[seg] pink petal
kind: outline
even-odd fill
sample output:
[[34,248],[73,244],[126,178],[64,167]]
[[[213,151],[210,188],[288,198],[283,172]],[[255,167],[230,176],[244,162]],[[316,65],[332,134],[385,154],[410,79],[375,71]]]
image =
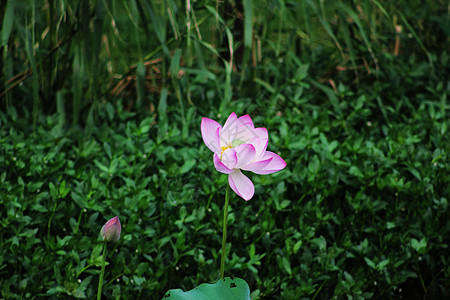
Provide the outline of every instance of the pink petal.
[[236,167],[238,160],[236,149],[232,148],[228,148],[222,153],[221,157],[221,161],[227,168],[232,169]]
[[215,153],[213,159],[216,170],[222,173],[229,174],[232,172],[236,165],[238,160],[237,159],[237,155],[235,149],[231,148],[228,149],[227,149],[221,154],[221,158]]
[[233,191],[245,200],[249,200],[253,197],[254,193],[254,186],[251,180],[247,177],[238,169],[237,169],[232,173],[230,174],[228,178],[230,187],[234,190]]
[[256,151],[254,146],[250,144],[242,144],[235,147],[235,148],[237,156],[237,163],[235,167],[236,168],[240,168],[245,166],[254,160]]
[[[244,142],[245,143],[250,143],[250,141],[256,138],[258,138],[258,136],[253,127],[253,123],[247,123],[243,124],[239,124],[236,130],[236,135],[235,133],[234,139],[240,140]],[[239,118],[238,121],[239,123]]]
[[239,122],[243,125],[246,124],[250,125],[253,130],[254,126],[251,118],[248,114],[243,116],[242,116],[238,118]]
[[[276,172],[285,168],[286,166],[286,162],[278,155],[272,152],[268,151],[266,151],[261,161],[253,163],[250,165],[246,166],[245,170],[249,170],[257,174],[265,175],[266,174],[270,174]],[[265,167],[263,161],[269,161]]]
[[268,133],[267,129],[263,127],[258,127],[260,128],[255,128],[254,130],[257,136],[261,139],[268,139]]
[[220,134],[220,145],[221,147],[225,146],[225,147],[230,145],[231,143],[235,138],[237,130],[238,125],[236,113],[232,112],[228,118],[219,134]]
[[251,140],[250,144],[252,144],[255,148],[256,152],[255,156],[256,160],[261,160],[266,150],[268,143],[268,139],[266,138],[256,138],[252,140]]
[[211,119],[207,118],[203,117],[205,118],[202,118],[201,127],[201,131],[203,140],[206,145],[209,149],[215,153],[221,153],[221,151],[219,139],[219,132],[222,127],[219,123]]
[[219,156],[216,154],[214,154],[213,159],[214,165],[216,169],[216,170],[222,173],[229,174],[233,172],[233,169],[231,169],[226,166],[220,160]]
[[273,158],[271,157],[267,159],[254,162],[242,168],[242,169],[247,171],[251,171],[257,174],[263,174],[259,172],[265,169],[271,161]]

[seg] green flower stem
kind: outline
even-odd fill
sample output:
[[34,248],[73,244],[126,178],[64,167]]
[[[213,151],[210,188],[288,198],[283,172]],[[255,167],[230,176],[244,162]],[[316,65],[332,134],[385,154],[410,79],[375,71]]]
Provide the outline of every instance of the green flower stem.
[[230,194],[229,189],[230,191],[230,186],[227,184],[226,194],[225,199],[225,203],[223,219],[223,229],[222,244],[221,259],[221,263],[220,278],[223,279],[224,277],[224,273],[226,254],[226,246],[227,226],[227,222],[228,210]]
[[105,240],[104,245],[102,261],[102,266],[101,271],[98,288],[97,300],[100,300],[101,298],[103,282],[103,280],[105,269],[106,260],[107,250],[107,243]]

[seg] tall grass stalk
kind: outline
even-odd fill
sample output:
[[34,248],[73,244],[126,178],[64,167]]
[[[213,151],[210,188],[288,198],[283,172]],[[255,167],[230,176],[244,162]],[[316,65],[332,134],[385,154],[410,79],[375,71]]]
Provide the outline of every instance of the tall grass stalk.
[[[54,112],[62,110],[61,103],[68,113],[64,121],[86,126],[86,115],[92,123],[100,104],[111,100],[109,87],[103,83],[113,81],[116,76],[125,76],[131,71],[133,81],[130,85],[138,97],[132,100],[138,110],[153,97],[148,94],[146,81],[151,80],[157,84],[157,93],[167,87],[169,105],[174,101],[184,115],[189,106],[201,105],[208,91],[203,91],[201,95],[192,95],[192,88],[206,78],[194,74],[210,72],[215,78],[208,77],[217,90],[212,101],[220,99],[219,110],[228,109],[233,99],[267,92],[259,86],[256,90],[250,88],[255,79],[273,86],[286,83],[292,75],[288,68],[283,68],[280,74],[268,71],[287,61],[285,54],[290,52],[303,62],[311,65],[310,70],[317,72],[317,82],[326,82],[336,69],[352,71],[351,76],[358,80],[365,74],[357,69],[366,69],[368,75],[379,68],[379,58],[387,51],[395,38],[406,39],[393,31],[392,17],[398,16],[420,51],[424,51],[433,67],[433,58],[423,39],[423,30],[412,26],[423,17],[412,16],[396,7],[377,1],[366,0],[353,3],[341,0],[330,2],[319,0],[307,0],[299,2],[242,0],[242,6],[218,1],[213,4],[207,1],[177,0],[157,1],[143,0],[127,2],[89,1],[56,3],[52,1],[45,5],[36,0],[9,1],[0,9],[3,15],[1,35],[3,84],[0,94],[2,105],[7,105],[11,95],[32,111],[34,119],[39,111]],[[158,80],[151,76],[143,76],[142,63],[163,58],[158,66]],[[238,37],[235,25],[242,17],[244,37]],[[58,92],[62,93],[67,101],[57,103]],[[174,71],[185,71],[181,80]],[[317,60],[324,55],[330,59]],[[133,70],[137,64],[140,72]]]

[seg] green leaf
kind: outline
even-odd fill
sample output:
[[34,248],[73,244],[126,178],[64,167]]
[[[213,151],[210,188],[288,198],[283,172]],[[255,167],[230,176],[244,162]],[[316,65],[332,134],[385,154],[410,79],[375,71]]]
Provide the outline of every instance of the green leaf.
[[171,76],[175,78],[177,78],[179,75],[180,66],[181,54],[182,54],[181,49],[177,49],[173,55],[170,66]]
[[365,262],[366,260],[367,265],[374,269],[376,269],[376,266],[374,262],[368,258],[366,257],[364,257]]
[[136,79],[137,103],[137,108],[140,109],[142,108],[142,104],[144,103],[145,93],[146,70],[146,69],[144,65],[141,60],[137,65],[136,72]]
[[158,105],[158,110],[159,116],[162,122],[165,122],[167,119],[167,101],[168,91],[166,87],[163,87],[161,91],[161,93]]
[[294,82],[298,82],[302,80],[307,77],[308,74],[309,64],[301,64],[298,68],[295,74],[295,76],[293,80]]
[[186,161],[181,167],[179,170],[179,174],[184,174],[188,172],[193,168],[196,163],[196,161],[195,159],[191,159],[191,160]]
[[8,1],[6,5],[6,10],[4,15],[3,24],[1,32],[1,40],[0,47],[2,47],[8,44],[8,42],[12,29],[13,22],[14,18],[14,11],[15,1],[9,0]]
[[427,246],[427,243],[425,238],[422,238],[419,242],[417,239],[413,238],[411,240],[411,244],[412,248],[418,252],[420,254],[424,253]]
[[244,43],[245,47],[250,48],[251,48],[252,44],[252,33],[253,15],[252,4],[252,0],[245,0],[243,1],[244,11]]
[[300,240],[296,242],[293,248],[293,252],[296,253],[297,253],[302,245],[303,241],[302,243],[302,240]]
[[377,268],[379,270],[383,270],[389,263],[389,259],[386,259],[378,263]]
[[415,169],[413,168],[408,168],[409,172],[417,179],[420,181],[422,180],[421,177],[420,173]]
[[85,292],[86,290],[89,286],[90,281],[92,280],[93,276],[88,276],[83,280],[77,288],[73,295],[74,297],[79,298],[86,298]]
[[321,251],[324,251],[327,247],[327,243],[326,239],[322,236],[316,238],[311,241],[312,243],[313,244],[317,246]]
[[393,222],[386,222],[386,227],[387,229],[391,229],[396,227],[396,224]]
[[163,298],[164,300],[168,299],[179,300],[207,300],[211,299],[218,300],[227,300],[231,299],[236,300],[250,300],[250,292],[248,284],[242,279],[237,278],[233,279],[227,277],[220,280],[213,284],[208,284],[204,283],[193,289],[189,291],[185,292],[180,289],[174,289],[167,292]]
[[110,145],[106,142],[104,142],[103,145],[103,147],[109,159],[112,159],[112,153]]
[[363,178],[364,176],[364,174],[355,166],[351,166],[349,170],[349,172],[350,174],[355,176],[358,177]]
[[283,257],[282,260],[283,266],[286,272],[290,275],[292,275],[292,271],[289,261],[286,257]]
[[58,199],[58,194],[57,190],[55,186],[51,181],[49,184],[49,187],[50,193],[53,199]]
[[95,165],[101,170],[104,172],[108,173],[110,171],[109,168],[104,165],[97,160],[94,160]]
[[68,187],[66,187],[66,182],[64,179],[59,188],[59,197],[61,198],[65,198],[70,191],[70,188]]
[[101,253],[103,248],[103,244],[99,244],[95,246],[91,254],[90,261],[89,259],[89,264],[98,266],[100,264],[101,260]]

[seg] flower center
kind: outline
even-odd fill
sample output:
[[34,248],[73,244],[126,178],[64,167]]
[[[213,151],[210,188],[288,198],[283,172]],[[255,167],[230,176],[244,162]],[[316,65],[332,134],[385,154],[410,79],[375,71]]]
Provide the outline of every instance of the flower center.
[[221,150],[220,160],[222,160],[222,156],[225,150],[229,149],[230,148],[234,148],[241,144],[243,144],[246,142],[244,141],[239,139],[235,139],[231,142],[232,143],[227,145],[229,146],[223,146],[221,147],[222,151]]
[[244,144],[245,142],[245,141],[238,139],[234,139],[232,142],[232,146],[233,148],[238,146],[239,145]]
[[222,151],[221,150],[220,160],[222,160],[222,156],[225,150],[233,147],[230,145],[227,146],[223,146],[221,147]]

